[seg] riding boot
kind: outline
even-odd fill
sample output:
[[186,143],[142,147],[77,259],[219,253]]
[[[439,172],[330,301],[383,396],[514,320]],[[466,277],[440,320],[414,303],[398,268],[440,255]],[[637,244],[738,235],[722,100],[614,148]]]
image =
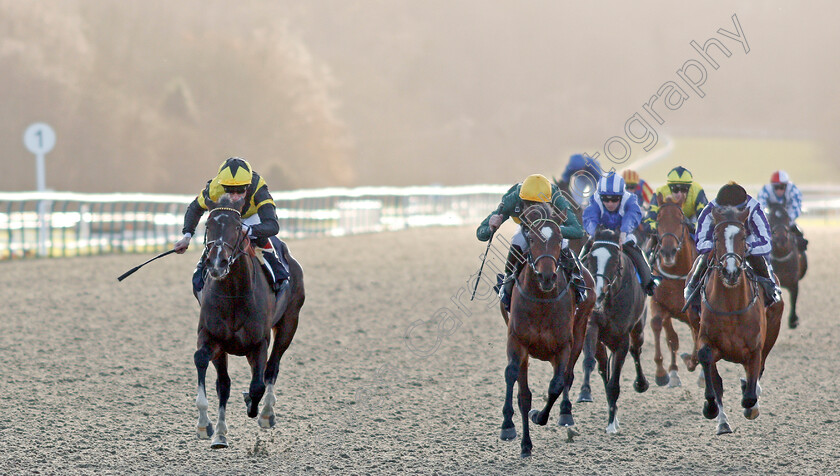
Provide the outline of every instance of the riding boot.
[[746,258],[765,294],[765,306],[769,307],[781,300],[781,289],[777,286],[775,281],[772,276],[772,267],[765,257],[760,255],[748,255]]
[[202,290],[205,283],[204,275],[206,274],[206,267],[205,262],[208,252],[207,248],[205,248],[197,264],[192,277],[192,282],[194,293],[196,294]]
[[630,241],[623,245],[623,250],[630,258],[639,274],[642,287],[646,295],[653,296],[655,288],[658,284],[653,278],[652,276],[650,267],[642,251],[635,242]]
[[804,238],[804,234],[802,229],[795,223],[791,223],[790,228],[791,232],[796,236],[797,247],[800,252],[806,251],[807,247],[809,241]]
[[272,290],[276,293],[280,291],[284,283],[290,275],[281,262],[275,251],[273,248],[261,248],[266,266],[268,267],[268,270],[273,278],[272,286]]
[[521,270],[524,263],[524,255],[517,245],[512,245],[508,255],[505,267],[505,274],[497,273],[497,285],[493,288],[498,294],[501,301],[509,313],[510,308],[512,289],[515,278]]
[[586,300],[587,290],[586,284],[581,274],[581,270],[577,260],[569,247],[561,249],[560,259],[562,268],[566,271],[569,276],[571,286],[576,294],[576,302],[580,303]]
[[708,269],[707,254],[700,254],[695,263],[694,269],[685,286],[684,293],[685,304],[681,311],[684,312],[691,305],[695,310],[699,310],[700,306],[700,294],[697,290],[701,283],[702,278]]

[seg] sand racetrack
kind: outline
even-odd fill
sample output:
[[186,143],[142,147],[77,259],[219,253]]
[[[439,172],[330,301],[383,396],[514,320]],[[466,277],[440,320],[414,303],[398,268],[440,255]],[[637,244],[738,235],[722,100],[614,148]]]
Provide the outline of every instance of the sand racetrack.
[[[290,248],[306,272],[307,297],[296,338],[282,361],[277,396],[277,428],[265,431],[248,418],[239,392],[248,388],[249,370],[244,358],[231,358],[232,393],[228,411],[230,449],[214,450],[196,438],[195,373],[193,358],[198,307],[188,288],[197,253],[174,255],[152,263],[120,284],[115,277],[151,256],[123,255],[0,263],[3,313],[0,321],[0,474],[353,474],[390,473],[433,474],[578,474],[833,473],[840,457],[840,397],[836,366],[840,337],[840,294],[834,289],[840,275],[839,228],[808,226],[810,269],[801,287],[798,330],[783,328],[762,381],[761,416],[753,422],[742,418],[737,377],[744,372],[733,364],[722,363],[726,411],[736,433],[716,437],[715,422],[702,418],[703,392],[681,364],[682,388],[654,386],[652,334],[648,327],[642,361],[652,387],[645,395],[632,391],[632,364],[625,365],[619,407],[621,434],[606,435],[606,404],[600,378],[593,375],[594,403],[573,405],[580,436],[570,443],[556,423],[557,406],[547,427],[532,426],[533,457],[519,459],[519,441],[501,442],[498,437],[502,417],[505,328],[496,306],[483,301],[469,302],[468,277],[477,271],[484,246],[475,240],[472,228],[430,228],[372,235],[290,241]],[[550,375],[550,365],[532,360],[530,378],[535,407],[543,404]],[[213,366],[208,373],[208,396],[214,421],[217,414]],[[683,350],[690,346],[688,328],[677,323]],[[575,399],[581,378],[579,371],[573,394]],[[516,427],[522,432],[517,408]]]

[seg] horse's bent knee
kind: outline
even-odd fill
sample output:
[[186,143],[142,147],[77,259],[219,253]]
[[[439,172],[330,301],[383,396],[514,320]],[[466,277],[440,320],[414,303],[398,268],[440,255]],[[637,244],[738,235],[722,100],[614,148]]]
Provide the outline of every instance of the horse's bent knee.
[[518,379],[519,371],[519,366],[516,362],[512,362],[505,368],[505,376],[506,382],[513,382]]
[[697,357],[700,362],[705,363],[711,363],[712,359],[712,352],[711,348],[707,345],[703,345],[697,352]]

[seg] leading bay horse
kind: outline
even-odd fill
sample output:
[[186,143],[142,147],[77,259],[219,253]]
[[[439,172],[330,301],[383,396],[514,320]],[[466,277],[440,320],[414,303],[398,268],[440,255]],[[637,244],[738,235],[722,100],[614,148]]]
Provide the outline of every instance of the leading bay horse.
[[[505,370],[506,390],[500,439],[511,440],[516,437],[513,415],[512,395],[514,383],[519,382],[518,402],[523,424],[521,446],[521,457],[531,456],[532,445],[529,429],[529,420],[543,427],[548,421],[551,408],[562,392],[561,412],[559,424],[566,427],[570,436],[576,433],[571,428],[574,424],[568,392],[574,377],[573,370],[582,348],[588,318],[594,304],[594,296],[588,292],[587,300],[579,304],[575,302],[574,292],[570,292],[570,282],[561,267],[560,256],[563,236],[559,225],[565,221],[565,216],[549,204],[540,203],[529,207],[521,216],[524,234],[529,246],[526,256],[526,264],[516,277],[509,316],[503,314],[508,325],[507,342],[508,365]],[[547,403],[541,411],[531,409],[531,392],[528,387],[528,364],[530,356],[551,363],[554,373],[549,385]],[[582,268],[588,286],[592,286],[592,277]]]
[[[252,371],[252,379],[245,399],[248,417],[257,417],[260,400],[267,394],[258,422],[261,428],[269,428],[275,425],[274,405],[276,401],[274,389],[279,370],[280,358],[289,346],[297,329],[299,314],[305,298],[302,268],[291,256],[284,245],[280,251],[289,266],[290,284],[280,295],[276,296],[257,258],[257,253],[242,228],[241,210],[245,202],[241,200],[233,202],[224,194],[217,203],[207,200],[209,212],[206,227],[206,263],[209,279],[197,297],[201,306],[198,330],[197,348],[194,359],[198,374],[198,390],[196,402],[199,412],[197,431],[199,439],[213,438],[211,445],[214,449],[227,447],[225,415],[231,382],[228,372],[228,354],[246,356]],[[219,400],[218,424],[214,427],[207,413],[208,405],[205,388],[205,374],[211,360],[217,372],[217,393]],[[267,356],[272,336],[272,329],[275,337],[270,356]]]
[[709,269],[700,291],[702,304],[697,345],[697,357],[702,366],[705,379],[705,402],[702,414],[708,419],[718,418],[717,435],[733,432],[723,409],[723,387],[716,363],[721,359],[743,365],[747,378],[742,380],[742,405],[745,417],[751,420],[759,416],[758,400],[761,389],[758,382],[764,371],[766,359],[778,336],[784,304],[781,300],[769,308],[765,308],[762,287],[756,282],[746,260],[746,243],[749,209],[742,210],[732,207],[720,207],[712,210],[714,226],[714,252],[709,258]]
[[[676,358],[679,347],[679,339],[672,322],[674,318],[689,325],[694,339],[699,328],[699,317],[694,310],[682,311],[685,303],[683,291],[692,266],[698,255],[696,244],[692,236],[690,223],[682,209],[684,200],[677,201],[672,196],[664,197],[660,192],[657,196],[657,203],[661,204],[657,214],[657,245],[651,252],[652,273],[663,277],[650,301],[650,307],[652,316],[650,325],[654,335],[655,345],[654,361],[656,365],[655,382],[660,386],[677,387],[681,385]],[[666,373],[660,342],[662,328],[666,331],[666,340],[671,356],[670,365]],[[692,372],[696,366],[696,361],[686,354],[684,358]]]
[[790,308],[788,318],[788,326],[792,329],[798,327],[799,319],[796,310],[799,288],[799,282],[807,272],[807,261],[806,254],[799,250],[796,236],[791,230],[791,220],[783,204],[775,203],[769,203],[766,212],[772,232],[772,251],[770,256],[774,271],[780,281],[780,285],[788,290],[790,294]]
[[[640,357],[644,340],[645,316],[645,296],[631,260],[622,250],[618,232],[602,228],[595,233],[590,251],[584,259],[586,266],[595,277],[596,283],[594,293],[596,297],[595,307],[588,324],[584,349],[584,380],[577,402],[591,402],[590,376],[597,360],[600,374],[604,382],[609,411],[606,432],[611,434],[618,433],[617,403],[620,391],[621,371],[628,353],[632,355],[635,364],[636,376],[633,388],[641,394],[650,387],[641,366]],[[611,350],[611,358],[607,358],[607,349]]]

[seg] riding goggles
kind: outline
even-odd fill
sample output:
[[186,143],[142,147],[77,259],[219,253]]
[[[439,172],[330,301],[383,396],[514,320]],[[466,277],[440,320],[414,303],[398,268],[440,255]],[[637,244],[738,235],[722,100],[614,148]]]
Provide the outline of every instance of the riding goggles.
[[671,184],[673,185],[669,185],[670,191],[673,193],[688,193],[689,189],[690,189],[690,185],[676,184]]
[[618,202],[621,200],[621,196],[615,195],[602,195],[601,197],[601,201],[605,203]]

